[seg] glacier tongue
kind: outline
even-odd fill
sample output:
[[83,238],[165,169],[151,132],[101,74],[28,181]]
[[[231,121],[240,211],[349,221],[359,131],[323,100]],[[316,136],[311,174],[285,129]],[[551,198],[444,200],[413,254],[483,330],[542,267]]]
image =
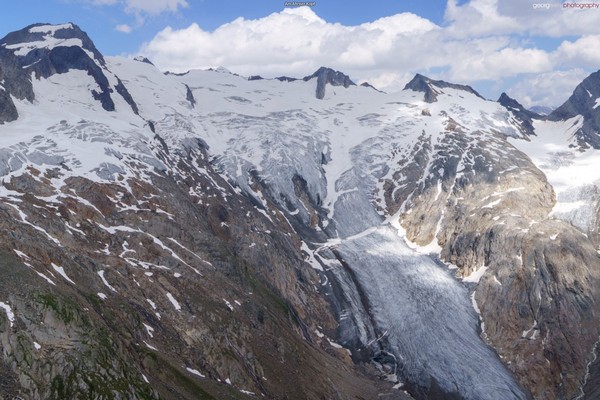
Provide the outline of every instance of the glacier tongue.
[[489,400],[526,399],[525,394],[494,352],[480,340],[478,332],[478,318],[470,302],[468,289],[451,276],[448,270],[438,265],[428,256],[417,254],[407,246],[391,227],[382,226],[376,230],[366,235],[342,241],[334,250],[347,267],[351,269],[369,305],[369,310],[379,335],[382,349],[395,355],[400,376],[417,392],[422,391],[426,392],[437,385],[446,394],[454,393],[466,399]]

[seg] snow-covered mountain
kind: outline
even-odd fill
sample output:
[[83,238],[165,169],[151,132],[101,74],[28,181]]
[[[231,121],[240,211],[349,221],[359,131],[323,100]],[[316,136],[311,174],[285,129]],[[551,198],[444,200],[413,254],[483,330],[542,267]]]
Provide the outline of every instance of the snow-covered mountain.
[[[343,73],[325,67],[302,79],[243,77],[222,69],[165,75],[146,58],[103,57],[77,25],[36,24],[0,39],[0,213],[1,273],[7,277],[0,286],[0,343],[4,360],[2,394],[32,398],[249,398],[398,398],[533,399],[590,397],[598,380],[595,347],[599,334],[598,187],[598,178],[587,173],[596,158],[595,102],[600,86],[588,78],[566,104],[544,119],[503,94],[497,103],[483,98],[471,87],[416,76],[400,93],[388,94],[354,83]],[[578,99],[584,89],[591,99]]]
[[597,109],[600,104],[600,70],[590,75],[576,87],[571,97],[562,105],[549,114],[548,119],[552,121],[565,121],[574,118],[580,118],[582,123],[575,134],[577,141],[577,145],[584,148],[590,146],[596,149],[600,148],[600,137],[598,133],[600,130],[600,110]]

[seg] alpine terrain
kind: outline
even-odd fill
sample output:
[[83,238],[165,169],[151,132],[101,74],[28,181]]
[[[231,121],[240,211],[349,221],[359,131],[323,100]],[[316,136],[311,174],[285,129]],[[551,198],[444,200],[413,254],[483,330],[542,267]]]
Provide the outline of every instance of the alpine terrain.
[[3,398],[42,399],[597,399],[600,395],[600,152],[600,71],[583,80],[566,103],[545,116],[526,109],[504,93],[497,102],[484,99],[473,88],[416,75],[400,93],[386,94],[324,66],[305,79],[242,77],[223,68],[177,74],[160,72],[147,58],[104,57],[80,28],[71,23],[60,25],[36,24],[0,38],[0,394]]

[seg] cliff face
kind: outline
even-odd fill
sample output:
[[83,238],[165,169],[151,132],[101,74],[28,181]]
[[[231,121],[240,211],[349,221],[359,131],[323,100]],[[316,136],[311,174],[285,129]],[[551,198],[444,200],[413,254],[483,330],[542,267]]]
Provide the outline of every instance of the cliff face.
[[[0,275],[1,395],[31,398],[239,398],[310,399],[391,398],[537,399],[591,396],[598,377],[593,348],[598,339],[599,264],[594,223],[579,217],[599,200],[592,190],[582,203],[579,178],[565,185],[553,172],[584,165],[595,153],[576,153],[547,155],[533,151],[556,139],[569,150],[573,121],[529,119],[525,130],[522,109],[482,99],[472,88],[418,76],[401,93],[387,94],[355,85],[344,74],[325,68],[304,79],[246,79],[221,69],[176,75],[161,73],[149,62],[101,56],[83,32],[73,24],[56,26],[37,24],[2,39],[0,113],[6,116],[0,128]],[[574,202],[583,209],[563,207]]]

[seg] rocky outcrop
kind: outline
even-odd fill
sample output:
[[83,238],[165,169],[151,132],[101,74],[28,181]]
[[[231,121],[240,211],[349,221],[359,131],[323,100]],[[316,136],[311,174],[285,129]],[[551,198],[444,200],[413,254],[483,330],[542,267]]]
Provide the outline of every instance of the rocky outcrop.
[[535,130],[532,122],[536,119],[541,120],[544,118],[542,116],[532,111],[525,109],[520,103],[503,92],[497,101],[512,113],[519,123],[521,127],[521,130],[524,135],[535,135]]
[[133,60],[148,64],[154,66],[154,64],[146,57],[142,56],[138,56],[133,58],[135,59]]
[[383,92],[376,88],[372,85],[367,82],[364,82],[359,85],[362,87],[370,88],[378,92],[383,93]]
[[4,90],[0,89],[0,124],[13,121],[18,118],[18,113],[14,103],[9,93]]
[[450,83],[440,80],[434,80],[420,74],[416,74],[410,82],[406,84],[403,90],[411,90],[424,93],[424,101],[430,103],[437,101],[437,96],[442,92],[444,88],[448,88],[465,91],[483,99],[481,95],[468,85],[463,85]]
[[313,78],[317,78],[316,97],[318,99],[322,99],[325,97],[326,85],[328,84],[332,86],[342,86],[347,89],[350,86],[355,86],[355,83],[346,75],[339,71],[335,71],[331,68],[321,67],[316,72],[311,75],[304,77],[303,80],[306,81],[312,80]]

